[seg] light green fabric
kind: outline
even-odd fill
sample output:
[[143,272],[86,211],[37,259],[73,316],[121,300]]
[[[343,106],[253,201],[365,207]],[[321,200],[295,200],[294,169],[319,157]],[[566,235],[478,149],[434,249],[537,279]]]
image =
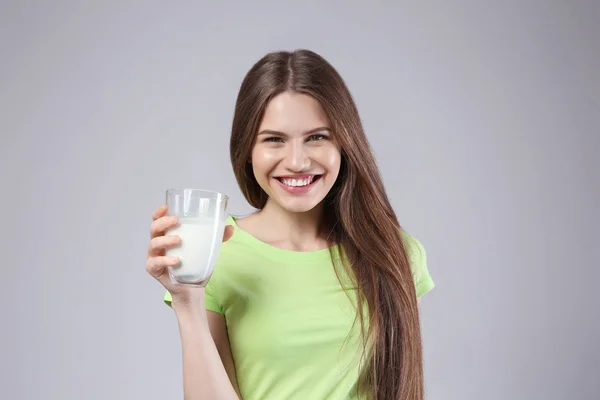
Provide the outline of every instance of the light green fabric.
[[[309,252],[296,252],[280,249],[262,242],[236,226],[235,233],[229,241],[223,244],[215,270],[206,288],[206,308],[225,316],[239,386],[243,400],[302,399],[359,399],[356,388],[361,359],[360,324],[356,322],[355,292],[351,288],[350,281],[340,268],[343,286],[338,282],[329,250]],[[415,279],[417,295],[421,296],[433,288],[434,284],[427,268],[425,251],[419,241],[402,231]],[[334,259],[339,260],[338,248],[333,248]],[[171,298],[167,291],[164,300],[170,306]],[[226,223],[236,225],[235,220],[230,217]]]

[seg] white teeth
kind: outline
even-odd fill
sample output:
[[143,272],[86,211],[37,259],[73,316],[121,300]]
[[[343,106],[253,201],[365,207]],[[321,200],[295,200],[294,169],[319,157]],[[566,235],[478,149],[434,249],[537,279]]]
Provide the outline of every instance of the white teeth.
[[298,179],[281,179],[281,180],[284,184],[288,186],[295,187],[306,186],[312,183],[312,178],[308,178],[310,179],[302,179],[304,180]]

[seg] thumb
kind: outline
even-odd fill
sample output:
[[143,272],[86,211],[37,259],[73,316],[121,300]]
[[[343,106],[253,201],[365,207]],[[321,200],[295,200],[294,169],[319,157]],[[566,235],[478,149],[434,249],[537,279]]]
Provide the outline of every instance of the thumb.
[[234,227],[231,225],[229,225],[225,227],[223,238],[223,242],[225,242],[229,240],[232,236],[234,232]]

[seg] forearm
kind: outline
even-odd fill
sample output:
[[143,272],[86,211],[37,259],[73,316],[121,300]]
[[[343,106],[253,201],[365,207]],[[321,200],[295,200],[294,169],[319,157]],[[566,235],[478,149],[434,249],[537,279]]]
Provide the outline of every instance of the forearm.
[[231,383],[211,335],[204,311],[195,311],[187,310],[176,313],[179,325],[182,347],[184,396],[184,400],[207,400],[211,399],[238,400],[238,397]]

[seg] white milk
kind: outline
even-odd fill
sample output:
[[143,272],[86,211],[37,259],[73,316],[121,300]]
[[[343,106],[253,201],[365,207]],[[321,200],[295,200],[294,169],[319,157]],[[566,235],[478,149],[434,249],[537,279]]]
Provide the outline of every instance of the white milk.
[[172,268],[173,275],[179,280],[184,282],[193,283],[206,280],[211,276],[217,258],[219,253],[224,231],[225,223],[213,219],[201,218],[192,218],[180,217],[178,226],[168,231],[165,235],[178,235],[181,239],[181,245],[166,251],[166,256],[176,256],[180,258],[180,265]]

